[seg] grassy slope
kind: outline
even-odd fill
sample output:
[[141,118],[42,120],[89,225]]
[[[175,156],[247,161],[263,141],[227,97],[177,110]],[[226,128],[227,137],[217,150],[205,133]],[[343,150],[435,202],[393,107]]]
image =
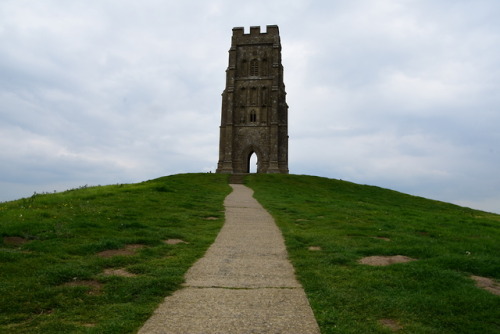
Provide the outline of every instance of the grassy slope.
[[[470,274],[499,278],[500,216],[371,187],[316,177],[285,175],[256,175],[248,177],[248,185],[256,190],[256,196],[275,217],[283,232],[298,275],[306,289],[323,333],[378,333],[389,332],[377,323],[380,318],[396,319],[404,328],[399,332],[416,333],[494,333],[499,331],[500,298],[477,288],[469,278]],[[165,295],[178,288],[184,273],[213,241],[222,223],[222,201],[229,191],[226,176],[211,174],[190,174],[167,177],[138,184],[87,188],[0,204],[0,333],[132,333],[139,327]],[[355,262],[363,256],[398,254],[414,257],[420,261],[386,267],[368,267]],[[98,252],[138,243],[148,246],[133,256],[97,257]],[[103,276],[105,268],[125,268],[139,276],[131,278]],[[63,285],[76,280],[94,280],[104,285],[96,294],[91,288]],[[29,242],[19,247],[2,243],[4,236],[22,236]],[[190,244],[165,245],[163,239],[181,238]],[[308,246],[320,246],[322,251],[309,251]],[[387,242],[373,237],[391,238]],[[215,222],[206,217],[220,217]]]
[[[84,188],[56,194],[36,195],[31,198],[0,204],[0,333],[133,333],[147,319],[163,297],[179,287],[185,272],[213,241],[223,222],[223,200],[230,191],[226,176],[211,174],[188,174],[162,178],[137,184]],[[103,258],[96,255],[100,251],[121,248],[129,244],[141,244],[146,246],[134,255]],[[125,268],[138,277],[103,276],[102,271],[107,268]],[[67,282],[93,281],[102,284],[100,291],[87,286],[66,286]],[[3,239],[14,236],[26,238],[28,242],[20,246],[6,244]],[[167,245],[165,239],[182,239],[189,244]]]
[[[274,216],[285,237],[287,246],[298,276],[305,288],[323,333],[387,333],[392,331],[378,324],[380,319],[391,319],[403,327],[399,333],[500,333],[500,298],[475,287],[470,274],[500,279],[500,216],[444,203],[411,196],[376,187],[358,185],[347,182],[315,177],[290,175],[257,175],[247,177],[247,185],[255,190],[255,196]],[[403,255],[418,259],[413,262],[382,267],[375,267],[358,264],[360,258],[372,255]],[[309,251],[309,246],[320,246],[321,251]],[[374,237],[383,237],[391,239],[387,241]]]

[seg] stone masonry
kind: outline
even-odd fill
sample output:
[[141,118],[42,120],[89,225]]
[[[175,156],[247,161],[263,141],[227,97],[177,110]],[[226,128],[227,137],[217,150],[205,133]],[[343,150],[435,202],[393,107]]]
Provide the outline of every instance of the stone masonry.
[[288,111],[281,59],[281,46],[278,25],[267,25],[267,32],[261,32],[260,27],[250,27],[250,32],[246,34],[243,27],[233,28],[232,43],[229,52],[229,65],[226,71],[226,87],[222,94],[219,158],[217,169],[217,173],[248,173],[250,169],[250,158],[255,153],[257,157],[257,173],[288,173]]

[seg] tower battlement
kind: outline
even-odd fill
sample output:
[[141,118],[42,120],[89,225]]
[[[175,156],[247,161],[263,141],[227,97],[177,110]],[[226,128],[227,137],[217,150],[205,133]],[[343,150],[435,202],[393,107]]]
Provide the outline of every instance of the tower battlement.
[[237,27],[233,28],[232,43],[233,46],[237,44],[256,44],[269,43],[280,44],[279,29],[277,25],[266,25],[266,31],[261,31],[261,26],[251,26],[249,34],[244,32],[244,27]]
[[266,28],[266,32],[261,32],[261,27],[259,26],[251,26],[250,29],[250,33],[245,34],[244,29],[244,27],[235,27],[231,30],[233,30],[233,36],[239,37],[240,36],[257,36],[262,34],[267,35],[279,36],[279,29],[277,25],[267,25]]

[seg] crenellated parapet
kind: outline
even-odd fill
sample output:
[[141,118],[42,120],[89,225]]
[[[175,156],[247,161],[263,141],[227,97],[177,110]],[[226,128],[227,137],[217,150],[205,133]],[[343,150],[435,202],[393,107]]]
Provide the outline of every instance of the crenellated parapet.
[[261,32],[261,27],[259,26],[251,26],[250,29],[250,33],[245,35],[244,31],[244,27],[236,27],[232,29],[233,31],[233,36],[258,36],[262,35],[275,36],[279,36],[279,29],[277,25],[267,25],[266,28],[266,32]]
[[237,27],[233,28],[232,45],[232,49],[236,45],[251,44],[273,44],[274,47],[280,47],[279,29],[277,25],[267,25],[265,32],[261,31],[261,26],[251,26],[249,34],[245,32],[243,27]]

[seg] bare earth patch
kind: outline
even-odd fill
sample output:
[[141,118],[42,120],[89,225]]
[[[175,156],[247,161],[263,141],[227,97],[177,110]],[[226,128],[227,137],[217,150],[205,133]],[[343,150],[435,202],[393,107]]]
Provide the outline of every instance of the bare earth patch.
[[127,256],[134,255],[138,249],[144,248],[146,246],[139,244],[130,244],[121,249],[111,250],[107,250],[97,253],[98,256],[105,258],[107,258],[120,255],[121,256]]
[[87,292],[89,295],[96,295],[100,293],[103,286],[103,284],[97,281],[93,280],[76,280],[72,281],[63,284],[62,286],[73,287],[81,286],[88,287],[91,289]]
[[358,263],[363,264],[374,266],[385,266],[397,263],[404,263],[412,261],[416,261],[416,259],[400,255],[395,255],[397,256],[371,256],[363,258],[358,261]]
[[311,246],[307,249],[310,251],[319,251],[323,249],[319,246]]
[[403,328],[399,323],[398,321],[391,319],[380,319],[379,322],[382,326],[388,328],[393,331],[395,332],[402,329]]
[[122,268],[115,269],[111,268],[110,268],[103,270],[103,274],[106,276],[112,276],[131,277],[135,277],[138,275],[128,272],[126,269]]
[[472,275],[471,278],[476,282],[476,286],[492,293],[492,294],[499,295],[500,297],[500,284],[489,278]]
[[187,244],[188,243],[180,239],[169,239],[164,241],[164,243],[171,245],[174,245],[183,243]]
[[16,236],[13,236],[9,237],[4,237],[3,240],[4,244],[12,246],[20,246],[28,242],[28,240],[24,238]]
[[205,220],[217,220],[220,218],[211,216],[209,217],[205,217]]
[[386,241],[391,241],[391,239],[386,237],[383,237],[377,236],[372,238]]
[[86,324],[82,324],[82,326],[88,328],[92,328],[96,326],[96,324],[92,323],[84,323]]

